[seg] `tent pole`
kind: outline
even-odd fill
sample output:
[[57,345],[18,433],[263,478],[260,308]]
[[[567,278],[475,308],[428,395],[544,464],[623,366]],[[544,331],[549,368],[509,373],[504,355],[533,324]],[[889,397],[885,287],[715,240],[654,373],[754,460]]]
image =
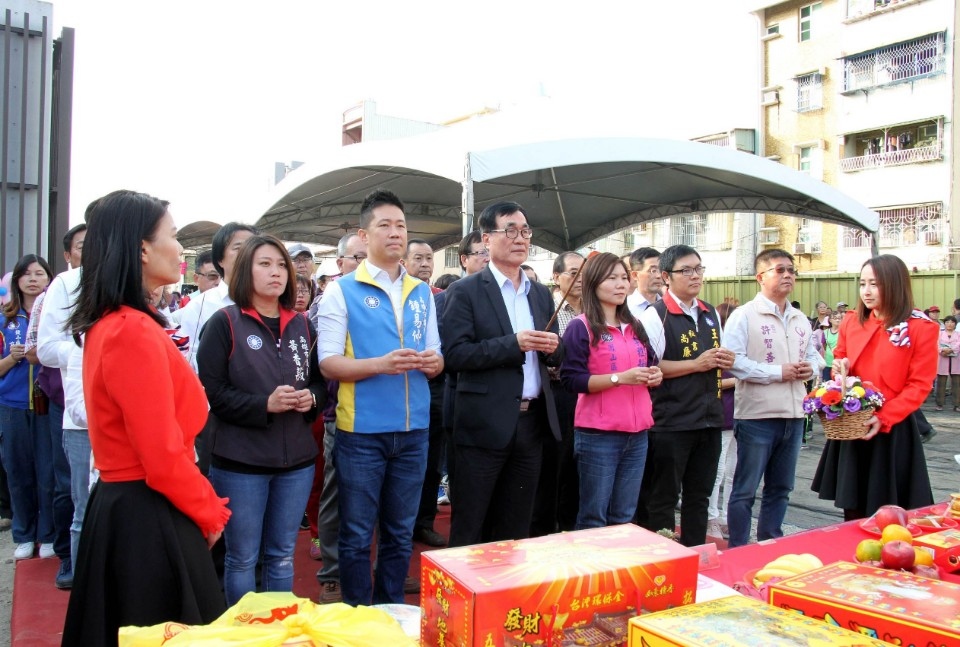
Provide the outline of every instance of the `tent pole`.
[[474,214],[474,196],[472,175],[469,152],[465,157],[464,168],[464,178],[462,184],[461,209],[462,207],[462,234],[464,237],[473,230]]
[[572,250],[571,245],[568,225],[563,203],[560,195],[559,188],[554,168],[551,166],[550,171],[553,185],[556,191],[558,205],[563,227],[563,236],[565,244],[565,250]]

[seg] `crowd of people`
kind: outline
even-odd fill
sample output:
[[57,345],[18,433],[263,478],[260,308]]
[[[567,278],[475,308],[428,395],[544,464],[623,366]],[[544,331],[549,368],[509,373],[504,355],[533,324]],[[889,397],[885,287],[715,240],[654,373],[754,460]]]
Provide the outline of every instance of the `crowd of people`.
[[[16,559],[59,557],[56,586],[71,589],[63,645],[115,644],[118,627],[164,622],[208,623],[250,591],[291,591],[296,536],[305,524],[311,535],[310,556],[319,560],[320,601],[360,605],[400,602],[419,585],[407,577],[414,544],[461,546],[632,522],[653,531],[672,532],[687,547],[724,535],[733,546],[780,537],[805,432],[802,402],[812,384],[842,371],[875,383],[887,401],[866,423],[862,441],[826,441],[812,488],[855,520],[890,502],[912,508],[933,502],[920,434],[929,426],[918,410],[936,381],[938,408],[943,406],[947,383],[958,397],[960,338],[953,315],[940,326],[914,307],[908,270],[895,256],[874,256],[861,268],[857,306],[848,313],[819,302],[811,319],[789,300],[798,274],[793,256],[783,249],[765,250],[754,259],[758,293],[749,303],[710,305],[699,298],[706,269],[694,247],[641,248],[625,256],[567,251],[554,261],[552,293],[526,264],[535,230],[521,204],[500,201],[485,208],[458,250],[463,277],[446,275],[432,287],[433,251],[427,241],[408,237],[403,201],[380,189],[362,201],[358,229],[338,241],[336,277],[316,276],[312,252],[236,222],[222,226],[193,267],[197,291],[184,298],[167,290],[180,279],[180,247],[167,203],[144,194],[119,190],[94,201],[62,242],[69,270],[55,277],[44,259],[28,254],[13,267],[0,354],[0,453],[6,472]],[[447,484],[452,522],[448,539],[434,528],[441,482]],[[760,500],[755,536],[751,530],[757,496]]]

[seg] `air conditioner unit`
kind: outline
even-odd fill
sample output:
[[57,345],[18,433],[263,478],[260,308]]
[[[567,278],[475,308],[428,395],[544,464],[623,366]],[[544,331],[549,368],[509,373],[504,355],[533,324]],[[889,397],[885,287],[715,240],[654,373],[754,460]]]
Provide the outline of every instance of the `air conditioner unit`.
[[801,242],[799,243],[795,243],[794,246],[793,253],[797,255],[803,255],[812,253],[810,249],[810,244],[805,242]]

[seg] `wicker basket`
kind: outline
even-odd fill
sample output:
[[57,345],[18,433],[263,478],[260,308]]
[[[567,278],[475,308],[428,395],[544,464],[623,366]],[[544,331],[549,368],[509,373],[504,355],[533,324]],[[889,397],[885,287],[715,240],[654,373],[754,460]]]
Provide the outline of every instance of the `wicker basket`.
[[835,419],[827,419],[823,412],[817,412],[824,428],[825,436],[828,440],[855,440],[864,437],[870,428],[864,425],[873,415],[874,407],[866,407],[854,413],[846,412]]
[[[829,440],[854,440],[859,439],[866,435],[869,429],[865,424],[873,415],[874,407],[865,407],[855,413],[845,412],[834,419],[827,419],[825,414],[821,410],[818,414],[825,431],[825,437]],[[841,363],[841,369],[839,374],[841,383],[841,403],[846,397],[846,376],[845,363]]]

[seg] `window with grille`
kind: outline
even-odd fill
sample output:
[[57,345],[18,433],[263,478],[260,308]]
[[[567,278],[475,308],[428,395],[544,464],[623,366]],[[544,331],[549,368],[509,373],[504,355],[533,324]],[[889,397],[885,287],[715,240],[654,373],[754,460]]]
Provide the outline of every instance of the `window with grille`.
[[815,16],[820,10],[822,6],[821,1],[813,4],[805,6],[800,9],[800,27],[799,40],[802,42],[811,40],[815,32],[816,20]]
[[820,73],[812,73],[796,77],[797,93],[797,112],[804,112],[821,109],[823,107],[822,76]]
[[870,234],[859,228],[843,227],[842,242],[841,244],[843,248],[866,248],[870,247]]
[[900,247],[920,245],[937,245],[941,243],[943,230],[942,203],[937,202],[914,205],[876,209],[880,219],[880,229],[879,234],[881,247]]
[[446,247],[444,251],[444,267],[459,267],[459,253],[458,255],[459,248],[456,246]]
[[946,65],[945,50],[945,33],[942,32],[899,43],[873,51],[844,58],[844,93],[943,73]]

